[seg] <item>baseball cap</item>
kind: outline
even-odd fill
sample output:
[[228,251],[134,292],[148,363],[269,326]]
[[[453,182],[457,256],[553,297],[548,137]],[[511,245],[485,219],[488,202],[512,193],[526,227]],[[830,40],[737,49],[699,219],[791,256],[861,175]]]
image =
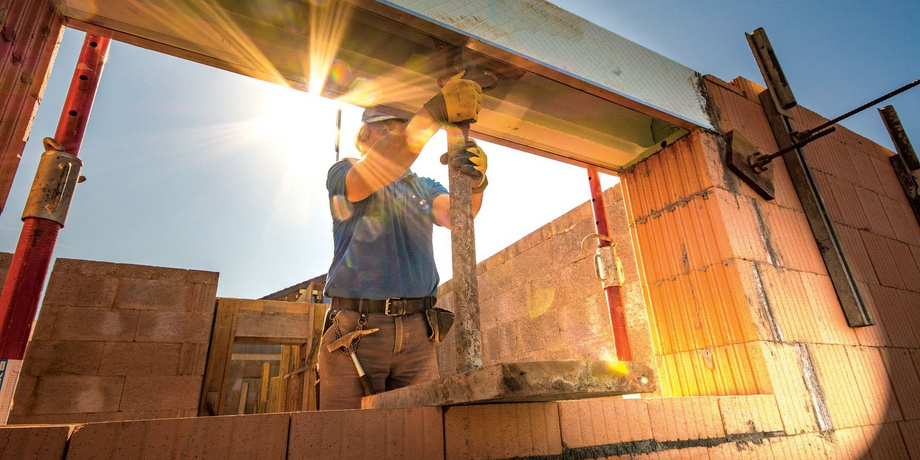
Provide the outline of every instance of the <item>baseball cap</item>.
[[370,108],[366,108],[362,115],[362,123],[371,123],[384,121],[389,120],[400,120],[405,121],[405,119],[401,117],[392,115],[384,112],[375,107]]

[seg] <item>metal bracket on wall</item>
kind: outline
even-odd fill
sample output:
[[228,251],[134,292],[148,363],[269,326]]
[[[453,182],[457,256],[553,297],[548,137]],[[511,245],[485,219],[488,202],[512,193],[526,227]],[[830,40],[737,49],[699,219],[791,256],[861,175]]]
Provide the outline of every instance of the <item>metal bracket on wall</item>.
[[[775,78],[770,76],[770,68],[776,66],[778,71],[778,62],[771,48],[767,54],[761,48],[755,49],[754,43],[770,45],[763,28],[759,28],[748,38],[769,89],[760,94],[760,99],[780,151],[770,156],[782,156],[792,182],[811,228],[847,321],[851,327],[868,326],[874,324],[849,264],[822,196],[812,175],[811,170],[801,149],[802,143],[815,139],[827,126],[810,130],[809,135],[796,142],[787,111],[789,107],[782,107],[775,94],[787,92],[791,98],[791,91],[783,77],[780,88],[773,87]],[[794,106],[794,96],[791,100]]]

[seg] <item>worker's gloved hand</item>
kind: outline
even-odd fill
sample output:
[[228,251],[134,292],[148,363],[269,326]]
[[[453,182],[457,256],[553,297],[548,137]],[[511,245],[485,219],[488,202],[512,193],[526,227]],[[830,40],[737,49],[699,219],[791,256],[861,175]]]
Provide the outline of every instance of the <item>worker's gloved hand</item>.
[[466,143],[462,149],[453,150],[442,155],[439,161],[443,164],[448,164],[452,167],[460,170],[460,172],[478,181],[477,185],[474,186],[473,193],[481,193],[489,183],[486,177],[487,163],[487,157],[485,153],[474,141],[471,140]]
[[475,123],[478,119],[478,114],[481,108],[482,96],[482,90],[480,85],[472,80],[462,79],[465,71],[451,77],[438,94],[427,102],[424,107],[435,119],[442,123],[456,123],[466,121]]

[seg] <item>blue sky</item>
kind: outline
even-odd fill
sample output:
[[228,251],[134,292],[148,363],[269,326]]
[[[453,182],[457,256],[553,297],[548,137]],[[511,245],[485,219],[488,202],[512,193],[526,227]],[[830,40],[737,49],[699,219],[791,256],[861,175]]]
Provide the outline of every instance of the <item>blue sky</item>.
[[[61,232],[54,256],[205,270],[220,272],[219,296],[256,298],[326,272],[332,252],[331,227],[324,184],[326,170],[335,160],[334,139],[336,103],[116,42],[112,47],[80,154],[88,180],[78,187],[67,225]],[[730,80],[739,75],[758,82],[762,80],[743,34],[764,26],[800,104],[827,116],[836,116],[920,77],[920,1],[806,1],[642,1],[556,0],[556,4],[697,71]],[[477,259],[484,259],[589,198],[584,169],[486,144],[490,159],[490,186],[476,226]],[[20,213],[41,152],[41,138],[53,135],[83,38],[81,31],[67,30],[0,225],[0,251],[13,252],[21,230]],[[920,147],[920,88],[889,100],[897,109],[908,133]],[[887,133],[874,107],[844,122],[844,126],[891,148]],[[435,138],[419,159],[415,171],[447,181],[438,159],[445,141]],[[343,123],[342,156],[356,156],[352,143],[361,111],[346,106]],[[447,230],[436,230],[436,256],[443,281],[450,277],[450,244]],[[614,177],[603,176],[605,187],[617,182]]]

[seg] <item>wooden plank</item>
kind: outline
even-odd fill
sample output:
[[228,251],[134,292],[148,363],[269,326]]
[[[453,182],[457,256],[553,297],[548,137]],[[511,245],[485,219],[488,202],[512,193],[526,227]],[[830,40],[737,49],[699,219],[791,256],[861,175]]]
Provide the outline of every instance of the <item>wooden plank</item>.
[[261,382],[261,387],[259,400],[258,407],[258,413],[263,413],[267,412],[267,408],[268,396],[270,381],[270,363],[263,363]]
[[291,371],[290,369],[286,383],[287,391],[287,396],[285,406],[285,411],[302,411],[304,375],[306,371],[305,350],[306,344],[292,346]]
[[318,410],[318,393],[316,384],[318,377],[316,370],[316,365],[319,347],[322,336],[325,317],[328,305],[324,304],[312,304],[313,310],[311,330],[311,336],[306,358],[308,364],[308,368],[305,374],[305,379],[303,387],[303,410],[314,411]]
[[239,312],[236,330],[237,341],[241,343],[268,343],[292,345],[308,342],[308,334],[310,323],[309,311],[301,313],[243,310]]
[[225,400],[232,352],[239,310],[239,301],[235,299],[228,299],[218,298],[214,322],[211,336],[210,345],[199,405],[199,416],[218,415],[222,414]]
[[249,382],[242,382],[240,398],[238,410],[239,415],[245,414],[246,405],[248,394]]
[[281,354],[278,377],[277,402],[277,409],[273,412],[278,412],[286,410],[287,394],[287,387],[288,379],[287,377],[291,370],[292,352],[291,347],[293,346],[285,345],[281,347]]
[[279,313],[309,314],[309,304],[295,302],[268,300],[237,299],[240,303],[240,311]]
[[283,401],[281,387],[282,378],[279,376],[271,377],[270,382],[268,400],[268,408],[266,412],[275,413],[282,411],[282,405]]
[[565,360],[537,362],[503,363],[483,367],[464,374],[459,374],[363,398],[361,407],[371,409],[458,405],[492,402],[530,402],[564,400],[653,392],[656,387],[653,371],[644,364],[636,362],[617,362]]

